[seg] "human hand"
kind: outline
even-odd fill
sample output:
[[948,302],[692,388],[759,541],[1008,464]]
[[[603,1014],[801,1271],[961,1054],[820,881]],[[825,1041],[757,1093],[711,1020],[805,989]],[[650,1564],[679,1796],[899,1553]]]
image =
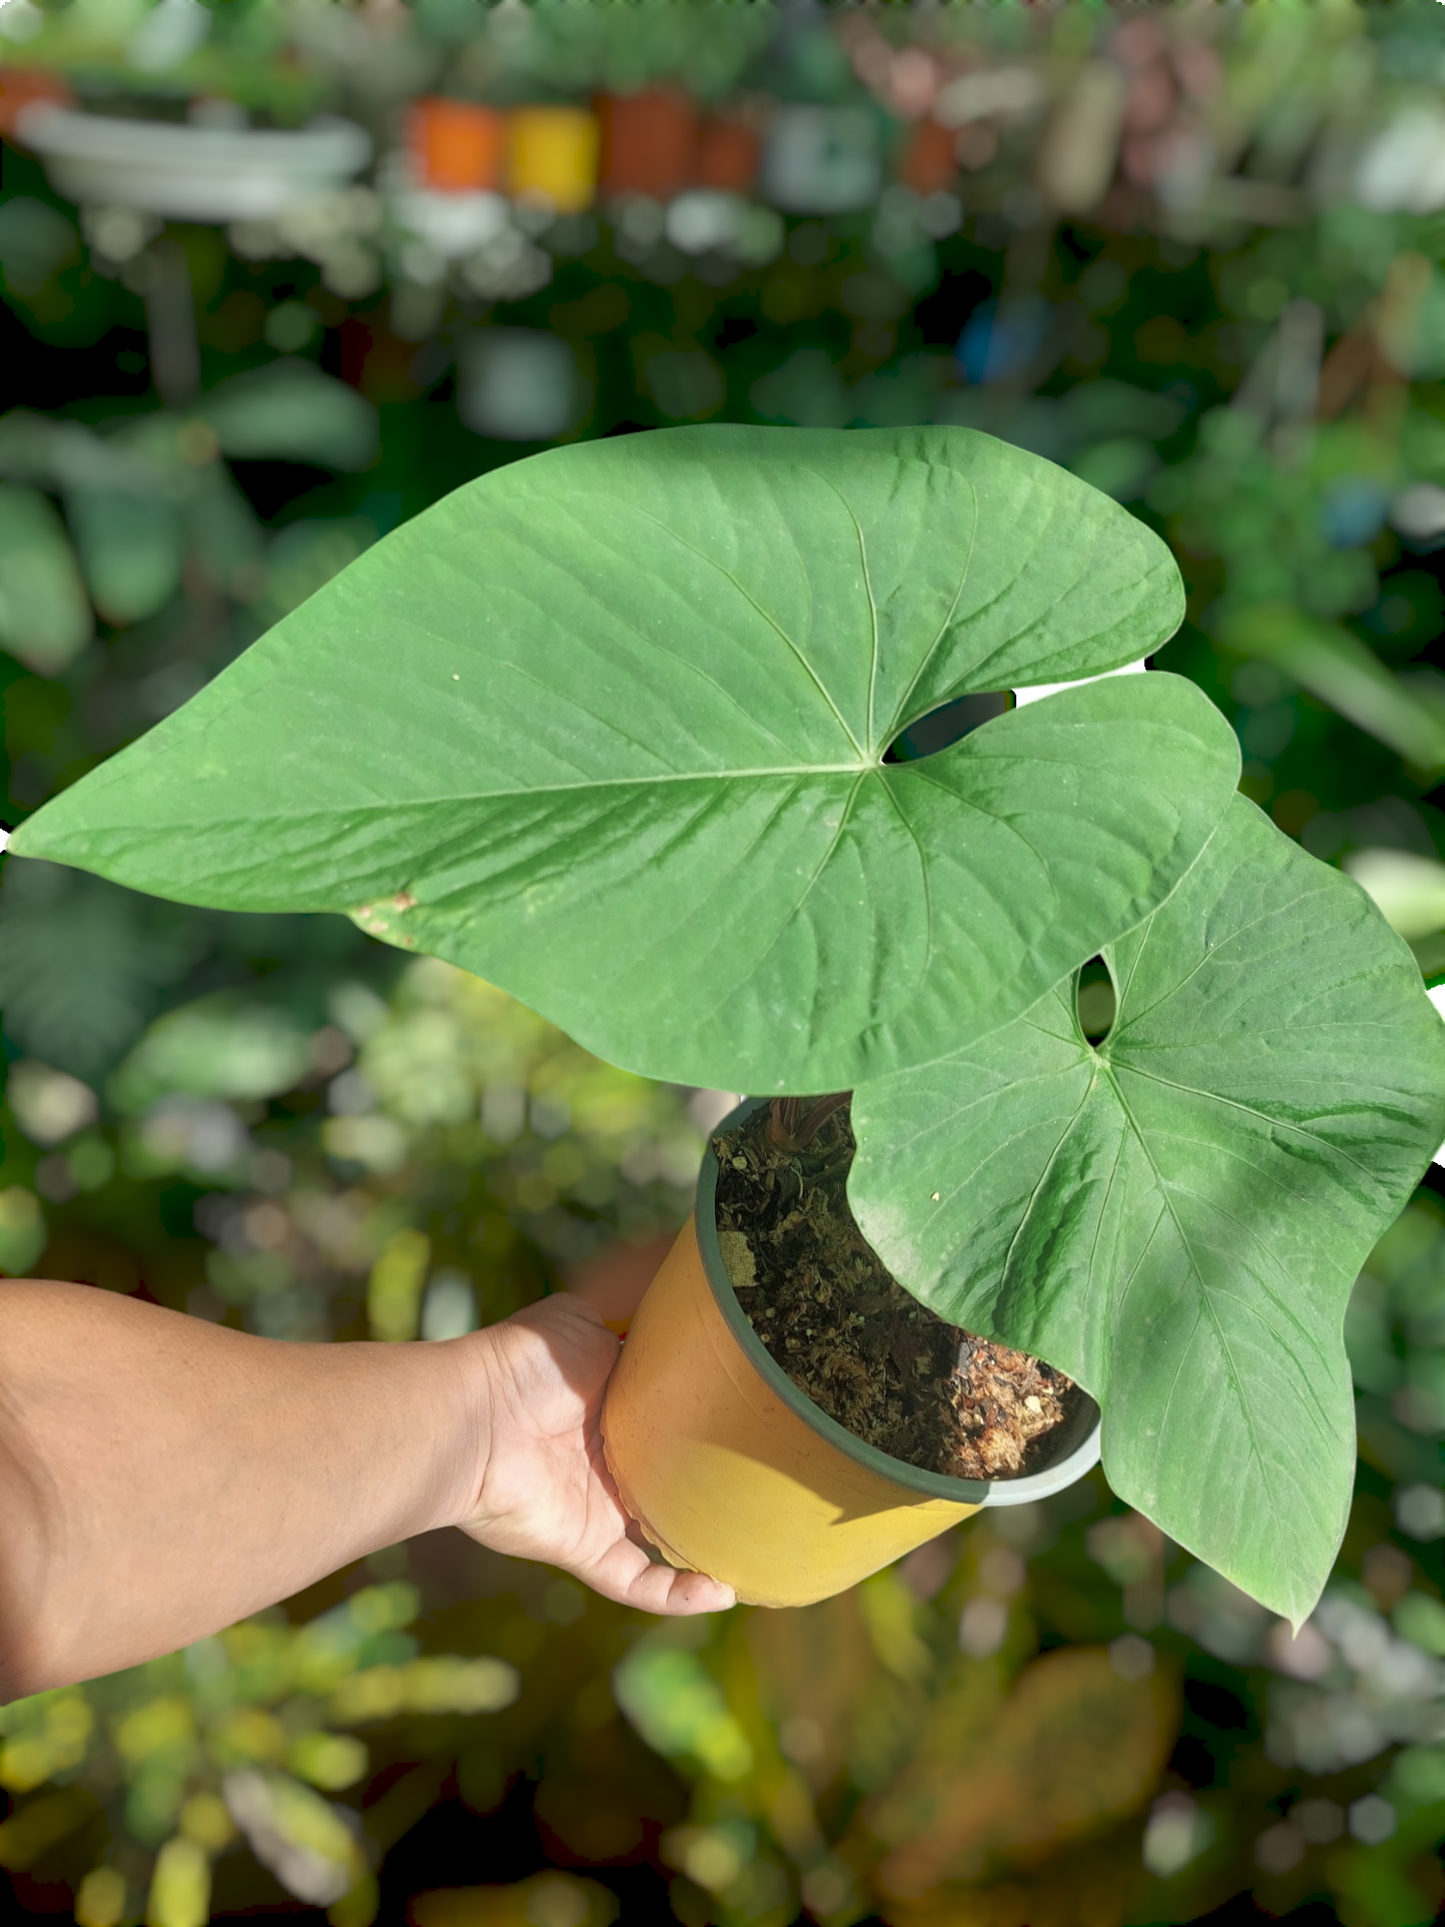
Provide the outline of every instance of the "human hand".
[[483,1376],[477,1475],[471,1510],[457,1522],[468,1535],[497,1551],[562,1567],[602,1595],[657,1614],[687,1614],[723,1610],[735,1603],[733,1590],[706,1576],[652,1563],[627,1533],[629,1522],[604,1463],[599,1420],[607,1382],[618,1356],[619,1342],[586,1301],[565,1293],[552,1296],[460,1343],[470,1348],[469,1365]]

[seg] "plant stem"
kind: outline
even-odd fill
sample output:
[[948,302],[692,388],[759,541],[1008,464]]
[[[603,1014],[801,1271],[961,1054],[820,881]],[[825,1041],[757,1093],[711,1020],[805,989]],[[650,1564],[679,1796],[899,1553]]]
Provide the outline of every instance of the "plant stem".
[[813,1140],[828,1117],[848,1104],[852,1092],[844,1091],[818,1097],[805,1112],[806,1099],[792,1096],[772,1099],[766,1133],[771,1143],[782,1149],[795,1152],[803,1149]]

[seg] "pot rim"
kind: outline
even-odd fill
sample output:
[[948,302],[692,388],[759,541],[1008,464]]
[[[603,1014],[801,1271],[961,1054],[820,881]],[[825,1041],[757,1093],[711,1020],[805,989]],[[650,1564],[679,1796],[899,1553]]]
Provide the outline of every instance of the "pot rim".
[[975,1506],[1016,1506],[1046,1498],[1076,1483],[1100,1460],[1102,1415],[1093,1399],[1094,1420],[1085,1438],[1055,1463],[1034,1474],[1008,1480],[967,1480],[931,1472],[896,1458],[856,1437],[798,1388],[759,1339],[738,1300],[722,1260],[716,1225],[718,1164],[711,1139],[747,1119],[770,1100],[763,1097],[746,1097],[708,1133],[697,1190],[696,1231],[708,1284],[731,1333],[771,1391],[822,1438],[869,1471],[925,1496]]

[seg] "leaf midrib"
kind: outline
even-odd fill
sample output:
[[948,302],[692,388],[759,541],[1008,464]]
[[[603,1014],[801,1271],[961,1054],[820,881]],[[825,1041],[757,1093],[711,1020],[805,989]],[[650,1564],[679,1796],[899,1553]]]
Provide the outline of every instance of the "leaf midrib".
[[[881,765],[816,764],[736,770],[670,773],[664,775],[598,779],[518,788],[418,796],[401,802],[336,804],[302,811],[267,810],[266,821],[300,821],[344,815],[349,821],[368,816],[385,816],[442,805],[531,799],[608,789],[649,788],[662,784],[741,781],[762,777],[799,777],[840,774],[859,778],[884,773]],[[252,809],[238,819],[215,814],[208,816],[208,824],[214,826],[239,822],[254,826],[258,813]]]

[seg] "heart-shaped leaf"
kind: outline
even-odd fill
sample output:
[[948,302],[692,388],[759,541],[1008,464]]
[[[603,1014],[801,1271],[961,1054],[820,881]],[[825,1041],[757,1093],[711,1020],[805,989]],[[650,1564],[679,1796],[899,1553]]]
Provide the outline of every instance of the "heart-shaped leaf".
[[654,1076],[736,1089],[841,1088],[1009,1022],[1085,956],[1144,917],[1185,871],[1224,809],[1239,768],[1233,733],[1195,688],[1162,674],[1064,692],[993,722],[920,764],[881,760],[904,726],[961,694],[1087,676],[1139,659],[1169,636],[1183,612],[1178,574],[1162,542],[1109,500],[1048,463],[971,430],[826,433],[725,426],[677,430],[556,450],[481,478],[375,546],[147,738],[46,807],[13,840],[16,851],[77,863],[152,892],[229,908],[345,911],[386,940],[444,956],[508,989],[604,1058]]
[[1445,1133],[1445,1035],[1410,953],[1355,883],[1301,852],[1247,801],[1237,797],[1192,870],[1162,908],[1104,954],[1119,995],[1114,1027],[1095,1050],[1077,1027],[1072,978],[981,1045],[857,1091],[852,1112],[860,1146],[849,1189],[861,1228],[899,1278],[946,1318],[1041,1355],[1082,1382],[1104,1408],[1103,1463],[1115,1490],[1243,1589],[1297,1623],[1313,1606],[1340,1542],[1353,1482],[1353,1408],[1341,1324],[1362,1260],[1404,1203]]

